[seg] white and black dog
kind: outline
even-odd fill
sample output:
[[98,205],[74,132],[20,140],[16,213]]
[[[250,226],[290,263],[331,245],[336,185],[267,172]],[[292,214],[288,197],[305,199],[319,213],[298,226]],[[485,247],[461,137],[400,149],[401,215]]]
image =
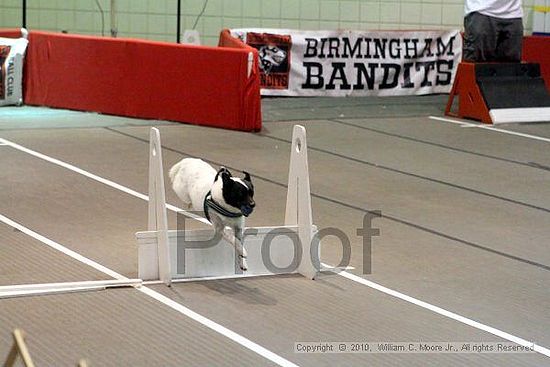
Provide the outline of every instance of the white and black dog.
[[[213,225],[216,231],[234,247],[239,257],[239,265],[242,270],[247,270],[247,253],[242,244],[244,225],[244,217],[248,217],[252,212],[255,206],[253,185],[249,174],[245,171],[243,178],[233,177],[228,169],[222,167],[217,172],[212,166],[200,159],[192,158],[185,158],[176,164],[170,169],[169,174],[173,189],[179,198],[191,208],[197,211],[204,211],[206,217]],[[228,226],[232,230],[232,234],[227,232]]]

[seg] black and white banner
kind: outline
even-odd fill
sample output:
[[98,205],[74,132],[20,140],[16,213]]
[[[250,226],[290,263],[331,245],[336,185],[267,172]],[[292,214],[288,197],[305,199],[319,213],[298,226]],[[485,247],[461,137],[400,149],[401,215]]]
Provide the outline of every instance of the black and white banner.
[[310,31],[271,29],[232,29],[231,34],[259,51],[260,62],[262,95],[294,96],[379,96],[448,93],[452,85],[458,64],[462,55],[462,40],[459,30],[417,31]]

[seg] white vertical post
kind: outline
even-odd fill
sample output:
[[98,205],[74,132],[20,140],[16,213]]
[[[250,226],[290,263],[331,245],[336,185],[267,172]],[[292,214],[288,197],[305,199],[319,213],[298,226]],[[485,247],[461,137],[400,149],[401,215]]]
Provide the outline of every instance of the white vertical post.
[[[302,257],[298,268],[298,272],[309,279],[314,279],[317,273],[317,270],[312,260],[311,248],[313,233],[312,214],[309,179],[307,150],[306,131],[304,127],[296,124],[293,131],[287,197],[285,219],[285,225],[298,225],[298,234],[302,248]],[[312,256],[319,257],[319,248]]]
[[151,128],[150,135],[149,170],[149,194],[148,217],[148,231],[156,231],[157,235],[158,274],[160,279],[168,286],[171,284],[171,273],[168,240],[168,234],[167,213],[165,195],[164,176],[162,160],[162,154],[160,138],[160,131],[156,128]]

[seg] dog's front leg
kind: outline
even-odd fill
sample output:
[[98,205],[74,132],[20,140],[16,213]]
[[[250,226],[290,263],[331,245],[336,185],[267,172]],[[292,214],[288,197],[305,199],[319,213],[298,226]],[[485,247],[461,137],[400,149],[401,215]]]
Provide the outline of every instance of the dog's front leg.
[[242,227],[238,226],[233,226],[230,232],[224,231],[225,235],[224,237],[227,241],[233,245],[237,253],[241,270],[245,271],[248,270],[247,261],[247,253],[242,243],[243,236],[243,232]]
[[239,262],[239,267],[245,272],[248,268],[246,258],[247,258],[247,254],[242,244],[242,231],[237,230],[234,228],[230,229],[226,227],[222,233],[223,238],[231,244],[236,250]]
[[235,225],[234,224],[233,229],[234,235],[236,239],[235,242],[236,248],[239,253],[239,254],[241,261],[241,269],[243,270],[247,270],[247,265],[246,261],[247,257],[247,252],[243,244],[244,231],[242,223],[239,223]]
[[[239,266],[244,272],[248,269],[246,260],[247,254],[242,244],[242,229],[238,230],[233,226],[230,231],[226,226],[224,222],[216,216],[212,216],[212,223],[214,224],[216,231],[222,235],[222,237],[234,247],[237,253],[239,262]],[[238,228],[242,228],[242,226],[238,226]]]

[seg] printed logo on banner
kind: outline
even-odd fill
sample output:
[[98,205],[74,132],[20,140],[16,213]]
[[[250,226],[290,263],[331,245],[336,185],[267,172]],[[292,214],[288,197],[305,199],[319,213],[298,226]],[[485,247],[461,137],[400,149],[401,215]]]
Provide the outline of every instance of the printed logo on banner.
[[6,84],[5,86],[6,77],[6,73],[5,62],[10,52],[11,48],[10,46],[0,46],[0,100],[4,100],[6,96],[5,97]]
[[289,83],[290,61],[290,55],[292,44],[291,35],[278,35],[266,33],[258,33],[248,32],[246,43],[258,50],[260,66],[260,83],[262,88],[269,89],[288,89]]

